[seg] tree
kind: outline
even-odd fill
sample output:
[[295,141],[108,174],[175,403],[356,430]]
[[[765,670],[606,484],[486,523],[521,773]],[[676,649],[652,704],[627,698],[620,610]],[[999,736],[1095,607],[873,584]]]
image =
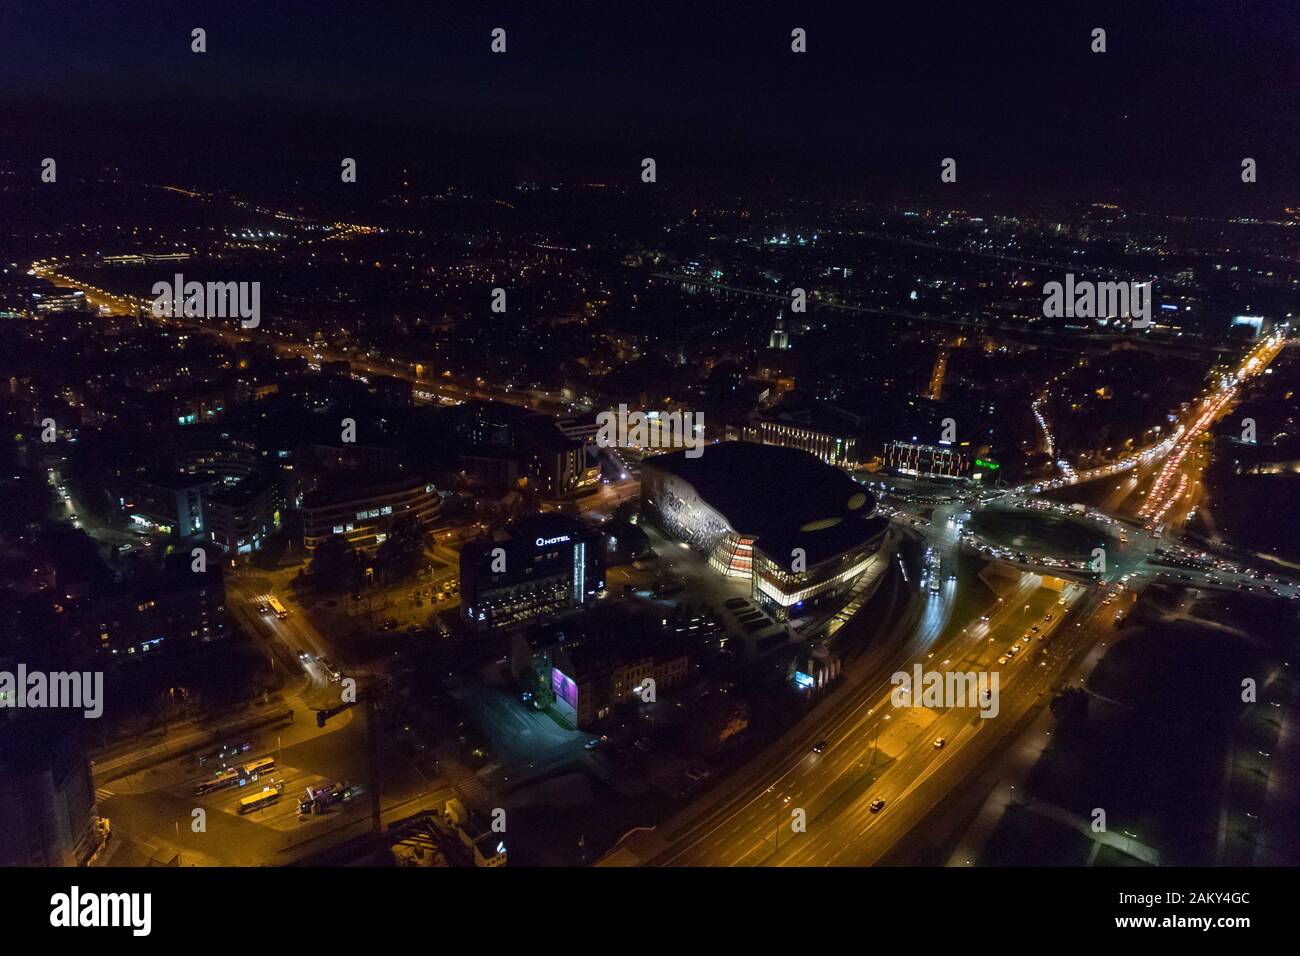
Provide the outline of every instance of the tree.
[[316,586],[323,591],[333,593],[355,588],[359,582],[360,565],[355,548],[341,535],[332,535],[323,541],[313,550],[309,568],[309,572]]
[[429,542],[429,534],[415,515],[408,514],[397,517],[390,527],[388,536],[378,549],[376,558],[385,580],[392,582],[412,576],[424,564],[424,554]]
[[555,702],[555,696],[548,668],[534,668],[532,672],[533,678],[533,684],[534,702],[537,709],[546,710],[553,706]]

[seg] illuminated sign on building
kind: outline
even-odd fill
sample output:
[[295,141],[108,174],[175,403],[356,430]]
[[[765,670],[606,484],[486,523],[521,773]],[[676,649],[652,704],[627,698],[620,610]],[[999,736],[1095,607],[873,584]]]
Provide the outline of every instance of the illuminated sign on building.
[[576,683],[556,668],[552,668],[552,689],[557,697],[576,710],[578,702],[578,696]]
[[551,545],[570,542],[570,538],[567,534],[555,537],[549,538],[538,537],[535,543],[537,547],[545,547]]
[[888,470],[902,475],[932,477],[961,478],[969,473],[972,459],[968,452],[961,448],[916,443],[904,441],[894,441],[885,443],[884,464]]

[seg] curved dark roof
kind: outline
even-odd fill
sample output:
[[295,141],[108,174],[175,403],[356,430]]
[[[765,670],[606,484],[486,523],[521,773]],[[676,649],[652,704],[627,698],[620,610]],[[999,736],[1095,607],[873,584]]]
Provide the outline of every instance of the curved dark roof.
[[755,537],[769,556],[787,565],[789,553],[795,546],[805,548],[809,563],[825,560],[883,532],[887,520],[874,516],[876,501],[871,492],[837,468],[802,450],[745,442],[724,442],[705,446],[698,458],[688,458],[685,451],[645,459],[643,467],[660,469],[690,483],[701,497],[741,534]]

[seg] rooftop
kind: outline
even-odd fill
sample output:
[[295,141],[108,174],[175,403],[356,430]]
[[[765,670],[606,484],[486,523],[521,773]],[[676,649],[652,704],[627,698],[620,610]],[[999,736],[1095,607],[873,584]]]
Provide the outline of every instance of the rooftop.
[[765,553],[788,567],[792,548],[804,547],[808,562],[816,564],[884,531],[887,521],[874,515],[876,502],[873,495],[842,471],[801,450],[746,442],[724,442],[705,446],[699,458],[689,458],[684,451],[646,459],[643,468],[665,471],[689,483],[711,507],[720,513],[739,534],[755,537]]

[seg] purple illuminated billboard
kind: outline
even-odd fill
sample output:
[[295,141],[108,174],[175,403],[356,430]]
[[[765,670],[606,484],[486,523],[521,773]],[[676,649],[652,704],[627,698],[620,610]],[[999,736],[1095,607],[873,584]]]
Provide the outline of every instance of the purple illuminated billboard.
[[578,699],[577,687],[573,681],[556,668],[552,668],[552,687],[557,699],[563,700],[576,711]]

